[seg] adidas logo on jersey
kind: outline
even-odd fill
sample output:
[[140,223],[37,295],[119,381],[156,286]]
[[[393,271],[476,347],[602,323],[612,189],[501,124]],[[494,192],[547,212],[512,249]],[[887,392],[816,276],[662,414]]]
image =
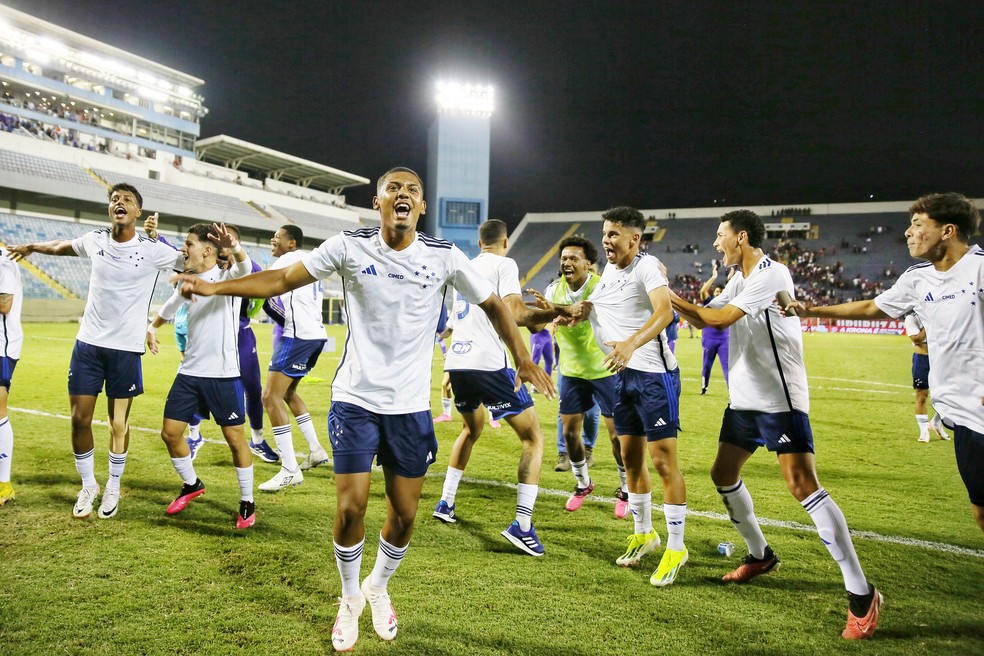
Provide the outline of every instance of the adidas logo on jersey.
[[791,440],[788,435],[784,434],[782,434],[778,441],[779,444],[787,444],[791,443]]
[[132,384],[129,389],[130,392],[136,391],[137,387],[135,384]]
[[369,275],[376,276],[378,275],[377,271],[374,265],[370,265],[370,266],[362,270],[361,269],[361,273]]
[[660,418],[655,422],[654,427],[663,427],[667,425],[667,422],[662,418]]
[[935,300],[931,292],[925,296],[924,300],[927,302],[932,302]]
[[233,412],[228,418],[228,420],[234,420],[239,418],[239,415],[235,412]]

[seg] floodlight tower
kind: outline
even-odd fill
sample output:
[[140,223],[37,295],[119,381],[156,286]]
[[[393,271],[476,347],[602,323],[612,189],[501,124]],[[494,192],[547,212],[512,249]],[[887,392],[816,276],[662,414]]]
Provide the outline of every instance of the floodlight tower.
[[428,133],[428,166],[425,196],[428,202],[425,231],[452,241],[471,257],[478,253],[477,226],[488,218],[490,142],[490,119],[494,106],[494,92],[491,86],[445,82],[437,82],[436,93],[438,114]]

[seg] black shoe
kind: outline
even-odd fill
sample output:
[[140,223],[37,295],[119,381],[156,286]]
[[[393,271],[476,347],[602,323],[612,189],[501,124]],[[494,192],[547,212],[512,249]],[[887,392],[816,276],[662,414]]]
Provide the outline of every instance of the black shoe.
[[702,388],[700,395],[706,395],[707,389],[706,387]]

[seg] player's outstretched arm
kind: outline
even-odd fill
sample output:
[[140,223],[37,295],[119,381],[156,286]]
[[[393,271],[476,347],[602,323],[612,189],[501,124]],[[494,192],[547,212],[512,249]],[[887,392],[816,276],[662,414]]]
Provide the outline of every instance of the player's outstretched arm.
[[695,326],[701,329],[708,326],[715,329],[720,330],[727,328],[745,316],[745,312],[734,305],[729,304],[722,308],[713,308],[698,306],[683,299],[670,291],[673,308]]
[[790,303],[781,309],[788,315],[791,308],[801,317],[829,318],[840,319],[882,319],[890,317],[877,306],[873,300],[864,300],[829,306],[809,306],[797,301]]
[[221,295],[257,298],[267,298],[280,295],[316,281],[301,262],[296,262],[288,267],[280,269],[270,269],[239,278],[212,283],[208,283],[197,276],[184,274],[172,276],[171,283],[179,283],[181,292],[187,298],[196,295],[202,296]]
[[9,252],[9,258],[16,262],[33,253],[61,256],[76,256],[71,240],[54,240],[46,242],[32,243],[20,245],[10,245],[6,247]]
[[516,389],[524,382],[530,382],[548,398],[554,398],[555,392],[552,379],[548,376],[544,370],[533,363],[528,350],[517,328],[516,322],[511,312],[496,294],[492,294],[489,298],[479,304],[510,352],[516,365],[517,376]]

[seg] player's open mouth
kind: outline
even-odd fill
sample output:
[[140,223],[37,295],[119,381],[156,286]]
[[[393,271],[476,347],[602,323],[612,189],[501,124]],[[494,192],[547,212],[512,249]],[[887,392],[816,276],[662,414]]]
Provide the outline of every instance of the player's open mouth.
[[397,216],[401,218],[407,218],[410,216],[411,208],[410,204],[405,202],[399,202],[394,205],[394,210]]
[[121,217],[126,216],[127,212],[125,208],[126,207],[118,206],[114,211],[114,212],[117,217]]

